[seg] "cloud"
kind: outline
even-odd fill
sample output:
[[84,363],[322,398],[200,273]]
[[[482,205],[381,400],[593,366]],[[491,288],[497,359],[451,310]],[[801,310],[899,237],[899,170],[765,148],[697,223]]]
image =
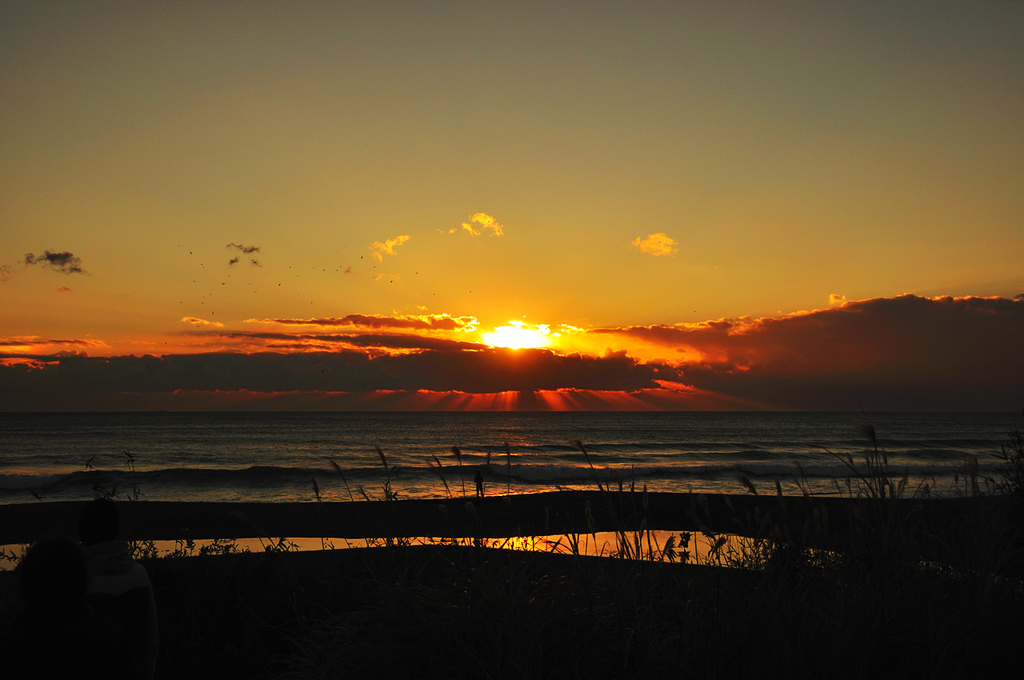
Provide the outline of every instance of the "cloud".
[[[225,247],[234,249],[244,254],[249,255],[261,252],[261,248],[257,246],[245,246],[240,244],[230,243]],[[235,256],[229,261],[229,265],[234,265],[241,260],[241,256]],[[262,266],[256,258],[249,258],[251,265],[259,267]]]
[[4,357],[0,359],[0,365],[5,367],[18,366],[24,367],[25,370],[39,370],[47,366],[50,362],[44,361],[37,359],[18,357]]
[[[501,236],[504,232],[504,226],[497,221],[494,217],[486,213],[480,212],[469,216],[468,221],[461,224],[461,228],[467,231],[473,236],[478,236],[482,234],[485,229],[492,229],[492,236]],[[453,228],[448,231],[449,235],[455,233],[459,229]]]
[[658,233],[648,234],[646,239],[642,239],[638,237],[630,243],[632,247],[639,250],[644,253],[648,253],[655,256],[666,255],[676,252],[678,243],[664,233]]
[[627,346],[638,341],[663,347],[666,355],[676,354],[686,385],[758,404],[765,408],[826,410],[849,409],[855,398],[870,410],[1017,410],[1024,401],[1024,359],[1017,346],[1024,335],[1024,302],[998,298],[925,298],[906,294],[900,297],[847,302],[840,307],[752,321],[721,320],[695,324],[593,330],[590,334],[615,336]]
[[59,252],[53,252],[46,250],[43,255],[37,256],[31,253],[26,254],[23,261],[25,266],[30,266],[38,264],[45,266],[64,274],[84,274],[85,272],[82,268],[82,262],[80,258],[67,251]]
[[244,323],[269,323],[290,326],[309,326],[332,327],[354,326],[372,328],[393,328],[417,330],[472,331],[477,328],[478,321],[475,317],[469,316],[453,317],[447,314],[385,316],[377,315],[351,314],[341,318],[329,317],[302,319],[275,318],[271,319],[246,319]]
[[388,239],[383,243],[375,241],[369,249],[373,250],[372,256],[380,262],[383,262],[383,254],[396,255],[395,248],[407,242],[411,237],[408,235],[400,235],[392,239]]
[[223,323],[212,321],[190,316],[186,316],[180,319],[180,323],[187,323],[199,327],[207,327],[205,326],[219,328],[223,327]]
[[840,306],[848,301],[846,297],[847,296],[835,294],[830,294],[829,296],[828,303],[830,307]]
[[34,354],[52,350],[67,351],[67,347],[104,348],[109,345],[101,341],[87,338],[83,339],[57,339],[43,340],[35,336],[13,336],[15,337],[0,338],[0,354]]
[[[546,350],[461,349],[457,348],[375,356],[361,350],[295,353],[269,352],[252,353],[230,352],[183,355],[91,357],[26,357],[48,362],[41,369],[29,370],[22,364],[0,367],[0,410],[31,410],[45,404],[46,410],[65,409],[99,410],[126,406],[137,410],[148,396],[202,392],[219,396],[221,405],[230,401],[230,393],[244,391],[270,395],[282,393],[347,393],[372,394],[380,391],[435,392],[486,394],[566,390],[630,391],[659,388],[656,379],[679,381],[680,375],[668,366],[638,363],[624,355],[601,357],[556,354]],[[439,347],[451,342],[433,338]],[[431,339],[401,336],[406,341]],[[137,395],[136,400],[125,400],[124,394]]]
[[237,331],[222,332],[216,331],[192,331],[187,334],[201,336],[212,344],[218,342],[227,347],[249,351],[278,351],[301,352],[335,351],[347,349],[364,349],[369,356],[378,356],[386,354],[406,354],[424,350],[477,350],[486,348],[483,344],[405,333],[387,333],[347,335],[341,334],[309,334]]
[[68,287],[64,286],[62,286],[55,291],[58,293],[67,293],[72,292],[72,289]]
[[53,252],[47,250],[41,255],[37,256],[31,253],[26,254],[22,260],[14,265],[0,265],[0,282],[5,282],[9,280],[15,275],[31,266],[38,265],[44,266],[64,274],[86,274],[80,258],[67,251]]
[[[1024,400],[1024,358],[1017,345],[1024,334],[1024,302],[1000,298],[928,298],[905,296],[846,302],[843,306],[773,318],[707,321],[703,323],[598,329],[586,333],[592,339],[620,349],[598,357],[539,349],[507,350],[425,334],[422,326],[447,332],[460,324],[449,317],[383,317],[355,314],[339,319],[291,319],[282,326],[315,325],[376,329],[368,333],[225,332],[207,326],[184,333],[222,351],[188,355],[92,357],[52,351],[88,348],[91,340],[0,339],[0,410],[93,410],[107,408],[229,408],[238,403],[320,408],[327,404],[345,408],[503,408],[699,408],[831,410],[905,410],[1018,412]],[[658,347],[665,358],[641,361],[620,348],[641,346]]]

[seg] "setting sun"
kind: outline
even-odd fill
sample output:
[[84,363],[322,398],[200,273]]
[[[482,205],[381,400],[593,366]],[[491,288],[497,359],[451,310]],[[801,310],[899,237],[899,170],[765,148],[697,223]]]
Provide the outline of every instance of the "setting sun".
[[547,347],[550,343],[549,328],[545,323],[532,328],[527,328],[522,322],[510,321],[511,325],[498,327],[492,332],[482,334],[483,342],[492,347],[502,347],[516,349]]
[[[818,11],[766,3],[632,3],[612,13],[542,2],[469,11],[459,3],[290,3],[287,12],[270,3],[92,3],[77,12],[27,0],[4,0],[0,27],[0,417],[7,411],[497,411],[614,410],[909,411],[1020,413],[1024,368],[1018,340],[1024,333],[1024,208],[1020,188],[1024,93],[1024,2],[867,3],[842,0]],[[452,37],[487,35],[486,50]]]

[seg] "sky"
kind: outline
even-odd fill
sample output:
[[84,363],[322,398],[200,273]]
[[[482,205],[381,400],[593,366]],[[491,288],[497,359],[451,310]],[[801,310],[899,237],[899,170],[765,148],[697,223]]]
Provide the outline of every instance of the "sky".
[[700,409],[1018,411],[1024,403],[1024,1],[980,0],[976,2],[294,3],[0,3],[0,410],[696,410]]

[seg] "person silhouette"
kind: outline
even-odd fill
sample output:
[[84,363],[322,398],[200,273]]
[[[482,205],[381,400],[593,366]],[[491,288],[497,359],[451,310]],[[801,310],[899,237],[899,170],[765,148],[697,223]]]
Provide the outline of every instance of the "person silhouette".
[[484,479],[482,475],[481,471],[478,470],[475,477],[476,489],[476,496],[480,498],[484,498]]
[[147,678],[154,677],[159,643],[159,632],[154,594],[146,569],[132,559],[129,545],[126,541],[118,540],[119,522],[116,505],[111,499],[100,498],[84,504],[79,519],[79,534],[92,578],[85,597],[97,615],[124,630],[131,652],[141,663]]
[[97,618],[84,600],[90,578],[85,554],[78,544],[67,539],[49,538],[39,540],[28,550],[18,568],[19,589],[25,608],[14,621],[0,648],[5,667],[12,677],[40,676],[45,677],[82,677],[89,666],[102,667],[104,678],[143,678],[141,664],[136,664],[128,651],[122,630],[109,622]]

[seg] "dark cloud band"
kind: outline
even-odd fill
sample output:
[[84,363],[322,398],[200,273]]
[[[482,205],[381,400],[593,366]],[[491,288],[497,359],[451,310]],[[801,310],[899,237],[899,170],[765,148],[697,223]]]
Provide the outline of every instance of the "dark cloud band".
[[464,401],[466,395],[562,391],[586,408],[586,393],[654,394],[672,392],[692,401],[664,403],[704,408],[752,408],[782,410],[852,410],[858,403],[868,410],[1018,411],[1024,404],[1024,353],[1019,352],[1019,339],[1024,336],[1024,301],[995,298],[927,298],[903,296],[849,303],[835,309],[756,321],[723,321],[693,326],[659,326],[604,329],[600,333],[661,345],[688,360],[681,362],[639,362],[623,352],[608,352],[604,356],[564,355],[548,350],[508,350],[410,333],[333,334],[216,332],[203,334],[273,351],[154,356],[103,357],[44,355],[45,349],[11,341],[5,350],[0,344],[0,410],[104,409],[104,405],[130,405],[124,395],[164,395],[162,403],[178,394],[204,395],[201,403],[182,396],[181,407],[229,408],[235,395],[293,395],[293,404],[325,394],[431,393],[435,403]]

